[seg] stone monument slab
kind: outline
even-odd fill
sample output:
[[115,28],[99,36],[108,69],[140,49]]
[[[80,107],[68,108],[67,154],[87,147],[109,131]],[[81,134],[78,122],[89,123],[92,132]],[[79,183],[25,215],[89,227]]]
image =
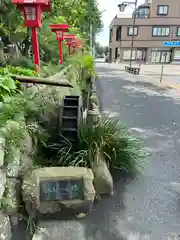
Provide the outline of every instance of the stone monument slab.
[[46,167],[44,168],[38,168],[30,171],[25,174],[22,189],[22,193],[26,208],[31,217],[35,217],[37,213],[44,214],[51,214],[59,212],[63,209],[71,209],[78,213],[86,211],[91,208],[95,197],[95,191],[94,187],[93,182],[94,177],[91,169],[80,167]]

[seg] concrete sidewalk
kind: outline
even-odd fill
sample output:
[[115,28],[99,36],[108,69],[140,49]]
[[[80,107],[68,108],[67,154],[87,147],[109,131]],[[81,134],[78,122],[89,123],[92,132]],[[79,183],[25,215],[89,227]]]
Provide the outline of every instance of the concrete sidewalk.
[[[171,88],[176,89],[180,89],[180,65],[164,65],[163,71],[162,82],[160,82],[161,76],[162,65],[148,65],[142,64],[140,67],[140,74],[137,76],[135,76],[125,72],[125,75],[134,76],[132,77],[138,79],[142,79],[140,81],[150,82],[151,83],[159,86]],[[127,62],[127,64],[123,63],[117,63],[117,69],[122,70],[124,70],[125,66],[126,66],[130,63]],[[139,67],[139,65],[138,64],[134,64],[131,66],[135,67]]]

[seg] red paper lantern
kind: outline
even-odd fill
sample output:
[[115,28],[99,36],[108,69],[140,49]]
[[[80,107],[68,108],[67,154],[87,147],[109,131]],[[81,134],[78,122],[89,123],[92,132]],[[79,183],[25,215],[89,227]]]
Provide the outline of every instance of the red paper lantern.
[[42,20],[42,12],[46,12],[50,11],[50,1],[48,0],[12,0],[12,3],[17,5],[17,9],[18,7],[24,14],[24,23],[26,27],[41,27],[42,25],[41,18]]
[[24,16],[24,25],[27,27],[32,28],[32,43],[33,49],[34,63],[36,67],[36,70],[39,71],[40,69],[40,62],[39,45],[38,40],[37,27],[41,27],[42,25],[41,18],[42,20],[42,12],[49,12],[50,10],[50,1],[48,0],[12,0],[12,3],[16,5],[18,9],[19,9],[23,12]]
[[66,40],[66,44],[68,45],[68,51],[70,57],[71,54],[71,44],[74,39],[75,39],[75,35],[73,34],[69,34],[67,35],[68,34],[64,35],[64,39]]
[[67,24],[52,24],[48,27],[50,27],[51,31],[56,33],[56,38],[58,42],[59,40],[59,44],[60,60],[60,64],[64,63],[63,62],[63,55],[62,42],[64,39],[64,32],[68,32],[69,28],[69,25]]
[[68,32],[69,28],[69,25],[67,24],[51,24],[50,27],[51,31],[56,33],[56,37],[57,41],[63,41],[64,33],[64,32]]
[[65,41],[70,42],[75,39],[75,35],[73,34],[65,34],[64,36],[64,40],[67,40]]

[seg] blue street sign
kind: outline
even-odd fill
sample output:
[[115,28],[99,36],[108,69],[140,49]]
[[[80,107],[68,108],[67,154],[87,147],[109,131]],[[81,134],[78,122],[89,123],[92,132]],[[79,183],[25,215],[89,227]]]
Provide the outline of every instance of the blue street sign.
[[180,47],[180,41],[167,41],[163,43],[163,46],[172,47]]

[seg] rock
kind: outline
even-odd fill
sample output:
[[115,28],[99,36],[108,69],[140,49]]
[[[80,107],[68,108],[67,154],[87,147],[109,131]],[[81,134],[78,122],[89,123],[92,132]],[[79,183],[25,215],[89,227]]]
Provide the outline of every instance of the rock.
[[2,199],[4,194],[6,182],[6,172],[1,169],[0,170],[0,199]]
[[25,153],[21,153],[20,160],[21,164],[20,165],[19,172],[19,176],[22,177],[23,177],[26,171],[28,171],[28,169],[32,169],[33,167],[33,157],[31,156],[29,156]]
[[21,147],[21,152],[26,153],[29,155],[32,155],[33,151],[33,143],[32,139],[27,130],[26,131],[25,136],[22,142]]
[[37,85],[32,84],[28,83],[27,86],[27,90],[26,88],[27,93],[32,93],[34,97],[39,91],[39,89]]
[[6,156],[5,154],[5,161],[7,165],[6,169],[6,173],[8,177],[18,177],[20,168],[20,148],[16,146],[8,144]]
[[21,139],[24,135],[24,126],[22,122],[21,123],[22,115],[20,115],[16,118],[19,119],[19,123],[17,119],[17,121],[10,120],[7,122],[6,129],[6,135],[7,139],[6,150],[5,158],[4,158],[6,166],[6,186],[4,194],[4,206],[5,210],[9,215],[18,213],[19,209],[19,206],[21,202],[21,193],[20,186],[21,188],[20,179],[18,179],[20,167],[20,145]]
[[0,41],[0,64],[4,64],[5,63],[5,59],[4,48],[4,44],[1,38]]
[[[95,190],[93,184],[93,174],[91,169],[76,167],[49,167],[44,168],[39,168],[32,170],[25,174],[23,182],[22,191],[23,199],[25,203],[28,213],[34,218],[37,211],[41,214],[46,214],[50,213],[51,214],[56,213],[61,211],[61,208],[66,209],[71,209],[78,214],[79,208],[83,213],[83,211],[87,212],[92,206],[95,196]],[[53,182],[51,181],[69,180],[73,180],[76,179],[83,179],[83,186],[84,184],[83,191],[84,199],[80,199],[72,200],[70,199],[62,201],[61,200],[51,201],[40,201],[40,195],[39,197],[40,187],[40,182],[44,181],[48,181]]]
[[96,110],[97,112],[98,108],[98,107],[93,101],[91,105],[92,106],[92,110]]
[[104,195],[102,194],[110,195],[112,196],[114,192],[113,189],[113,180],[109,170],[107,166],[106,161],[103,155],[99,152],[97,152],[95,156],[94,161],[92,164],[91,168],[94,174],[94,185],[96,192],[97,195]]
[[96,107],[94,108],[99,108],[99,101],[96,95],[92,95],[90,99],[91,99],[91,103],[95,105]]
[[3,240],[10,240],[12,239],[11,226],[10,221],[8,216],[0,212],[0,239]]
[[33,240],[40,240],[44,239],[49,240],[86,240],[90,238],[87,235],[87,230],[85,225],[79,221],[73,221],[75,220],[67,221],[59,221],[56,220],[52,221],[41,221],[38,223],[38,227],[32,239]]
[[87,119],[87,111],[88,113],[87,107],[83,112],[83,120],[86,121]]
[[93,125],[97,123],[101,118],[101,117],[100,113],[98,109],[92,109],[94,110],[89,110],[88,113],[87,120],[90,125]]
[[17,226],[19,222],[19,213],[14,215],[9,216],[10,222],[11,222],[11,226]]
[[25,136],[25,137],[22,142],[22,144],[20,150],[21,151],[20,156],[20,163],[19,172],[19,176],[23,176],[26,171],[30,168],[32,169],[33,165],[33,158],[36,152],[36,147],[33,143],[32,139],[27,130]]
[[77,215],[76,216],[77,219],[83,218],[87,216],[87,214],[83,213],[81,213]]
[[6,199],[5,212],[9,215],[13,215],[19,212],[19,208],[21,203],[21,183],[19,179],[13,178],[7,178],[6,183],[6,189],[4,197]]
[[97,94],[97,92],[95,88],[93,86],[92,92],[91,90],[91,95],[96,96]]
[[[32,168],[33,164],[33,155],[35,154],[34,145],[31,137],[26,127],[25,126],[25,121],[24,116],[20,115],[19,116],[17,115],[16,117],[19,122],[13,121],[9,121],[7,125],[7,135],[9,141],[7,141],[7,147],[6,145],[7,150],[5,156],[5,162],[7,166],[6,168],[6,172],[8,177],[17,177],[22,176],[24,171],[25,171],[29,168]],[[23,135],[18,135],[18,131],[23,131]],[[11,135],[11,129],[15,137],[11,136],[9,137],[9,135]],[[20,125],[21,123],[24,125],[23,129]],[[18,139],[18,145],[16,142],[16,136]]]
[[[8,120],[6,127],[6,132],[7,142],[6,146],[5,163],[7,167],[6,168],[6,173],[8,177],[18,177],[20,168],[20,149],[21,141],[24,136],[24,125],[21,119],[23,119],[23,116],[19,115],[18,117],[17,115],[17,121]],[[19,118],[19,123],[18,121]]]
[[5,149],[6,141],[5,133],[5,129],[1,129],[0,132],[0,166],[1,168],[4,164]]

